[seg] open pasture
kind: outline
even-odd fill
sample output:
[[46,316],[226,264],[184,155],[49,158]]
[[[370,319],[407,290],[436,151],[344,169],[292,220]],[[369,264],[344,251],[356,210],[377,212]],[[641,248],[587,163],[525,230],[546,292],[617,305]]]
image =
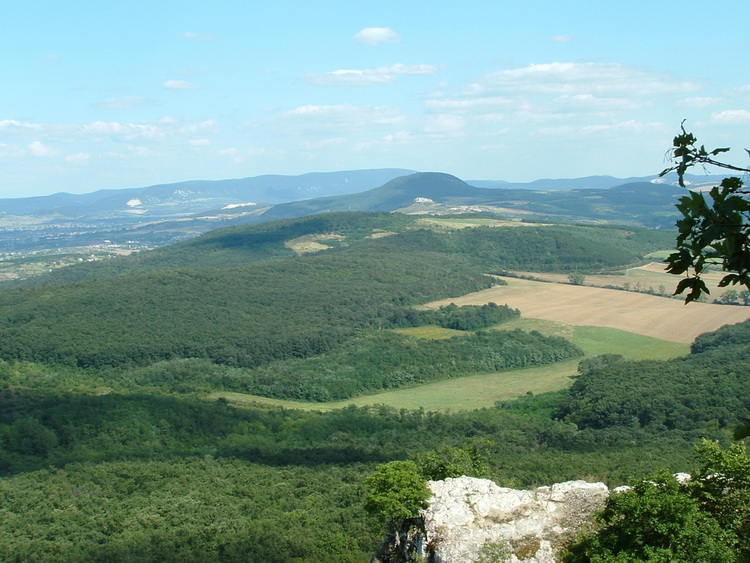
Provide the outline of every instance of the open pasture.
[[522,317],[542,319],[574,325],[607,327],[673,342],[691,343],[699,334],[717,329],[724,325],[737,323],[750,319],[750,307],[696,303],[685,304],[680,300],[633,292],[594,287],[514,279],[507,279],[507,285],[498,286],[456,298],[431,302],[428,306],[437,307],[454,303],[459,306],[466,305],[481,305],[492,301],[499,305],[506,304],[521,311]]
[[[570,384],[570,377],[576,374],[580,357],[549,365],[509,370],[501,372],[480,374],[441,381],[411,388],[401,389],[329,403],[311,403],[279,400],[237,393],[221,392],[212,393],[209,398],[214,399],[223,398],[236,406],[264,406],[326,411],[353,405],[362,406],[383,404],[397,408],[422,408],[435,411],[466,410],[493,406],[497,401],[510,400],[530,392],[537,394],[562,389]],[[565,337],[583,349],[587,356],[609,353],[622,355],[630,360],[651,359],[664,360],[687,354],[690,348],[687,344],[670,342],[608,328],[572,325],[536,319],[521,318],[501,325],[497,328],[508,329],[536,330],[546,335]],[[417,329],[401,329],[400,332],[418,337],[445,337],[444,329],[436,328],[434,332],[424,331]]]

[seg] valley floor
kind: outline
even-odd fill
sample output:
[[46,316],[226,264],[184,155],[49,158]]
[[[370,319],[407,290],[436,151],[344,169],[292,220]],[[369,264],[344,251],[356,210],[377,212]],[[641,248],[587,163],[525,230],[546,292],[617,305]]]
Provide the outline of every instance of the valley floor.
[[[453,303],[460,305],[479,305],[491,302],[508,305],[521,310],[523,318],[501,325],[505,329],[536,330],[546,335],[565,337],[583,349],[587,357],[604,354],[618,354],[633,360],[664,360],[689,354],[689,344],[700,334],[750,318],[750,307],[695,303],[686,306],[682,301],[647,294],[595,287],[534,281],[512,278],[506,280],[508,284],[454,298],[430,303],[430,308]],[[435,410],[466,410],[492,406],[498,401],[510,400],[530,392],[537,394],[567,388],[576,372],[580,358],[544,366],[510,370],[445,380],[417,387],[401,389],[330,403],[306,403],[276,400],[236,393],[216,392],[210,398],[223,397],[239,407],[262,404],[311,410],[332,410],[352,404],[359,406],[382,404],[400,408]],[[440,337],[439,328],[430,337]],[[405,329],[413,330],[418,337],[422,329]]]

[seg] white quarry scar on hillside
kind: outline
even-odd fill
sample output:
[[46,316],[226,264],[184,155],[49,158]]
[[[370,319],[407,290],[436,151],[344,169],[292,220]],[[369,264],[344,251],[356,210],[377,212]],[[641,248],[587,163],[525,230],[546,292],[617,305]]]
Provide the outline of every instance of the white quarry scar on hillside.
[[463,296],[429,303],[430,308],[453,303],[457,305],[479,305],[491,302],[519,309],[523,317],[549,320],[573,325],[609,327],[674,342],[690,343],[700,334],[718,329],[724,325],[737,323],[750,319],[750,307],[690,302],[687,306],[681,299],[673,299],[640,293],[594,287],[539,282],[519,279],[506,279],[508,286],[498,286]]

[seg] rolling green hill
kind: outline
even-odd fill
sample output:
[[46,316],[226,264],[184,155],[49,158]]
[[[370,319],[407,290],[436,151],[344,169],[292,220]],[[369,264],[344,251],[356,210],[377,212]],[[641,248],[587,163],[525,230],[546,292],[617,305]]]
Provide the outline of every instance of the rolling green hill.
[[[253,369],[280,361],[310,358],[342,349],[372,331],[397,327],[409,308],[436,299],[454,297],[499,283],[485,274],[510,269],[557,271],[612,269],[635,263],[645,254],[663,246],[665,240],[654,231],[564,226],[505,227],[433,231],[419,228],[419,220],[399,215],[346,213],[323,215],[216,231],[184,243],[143,254],[57,270],[36,286],[0,292],[0,358],[100,369],[127,368],[186,358],[201,358],[222,365]],[[351,396],[331,387],[321,394],[310,381],[267,385],[268,375],[249,373],[226,388],[266,392],[280,398],[320,397],[341,398]],[[424,366],[397,378],[384,372],[367,385],[348,383],[349,393],[425,381]],[[324,251],[296,256],[288,242],[313,235],[326,235]],[[458,372],[483,370],[481,358],[492,354],[486,349],[471,368],[467,365]],[[289,368],[272,368],[277,378]],[[340,373],[342,359],[330,359],[337,367]],[[526,365],[508,357],[508,365]],[[384,354],[388,356],[388,347],[378,343]]]
[[[727,442],[734,424],[749,413],[747,323],[698,338],[689,357],[660,361],[633,361],[614,356],[586,358],[570,389],[496,403],[493,407],[457,412],[375,406],[318,412],[252,404],[237,408],[214,393],[221,390],[249,391],[279,397],[322,401],[434,381],[522,365],[538,365],[579,356],[580,350],[559,336],[503,329],[518,313],[501,305],[425,310],[418,305],[487,287],[498,281],[486,274],[506,270],[594,273],[640,262],[650,252],[670,247],[672,234],[635,228],[558,225],[447,228],[447,221],[428,230],[418,218],[386,213],[333,213],[215,231],[189,241],[137,255],[64,268],[0,292],[0,560],[103,561],[368,561],[383,532],[363,508],[364,478],[378,463],[468,451],[486,461],[486,475],[503,486],[526,487],[574,479],[601,480],[614,486],[658,468],[683,472],[693,467],[693,445],[702,436]],[[449,332],[451,338],[422,338],[403,327]]]
[[298,217],[315,213],[342,211],[402,211],[416,214],[425,212],[442,214],[473,209],[513,217],[534,217],[538,220],[559,220],[629,224],[649,227],[672,228],[677,216],[673,205],[685,191],[676,186],[643,182],[627,183],[606,189],[573,189],[549,191],[499,187],[495,188],[480,188],[472,186],[450,174],[432,173],[415,173],[394,179],[380,187],[359,193],[298,201],[275,205],[258,217],[263,220]]

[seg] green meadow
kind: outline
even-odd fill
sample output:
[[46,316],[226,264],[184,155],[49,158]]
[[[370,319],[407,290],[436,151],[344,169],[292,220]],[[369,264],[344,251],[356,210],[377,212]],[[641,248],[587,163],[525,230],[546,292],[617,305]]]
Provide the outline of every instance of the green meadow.
[[[238,393],[216,392],[209,395],[212,400],[222,397],[235,406],[265,406],[324,411],[328,411],[352,405],[361,406],[381,404],[396,408],[421,409],[433,411],[452,411],[491,407],[498,401],[510,400],[529,393],[536,394],[559,390],[569,386],[581,359],[577,358],[539,367],[532,367],[460,377],[409,388],[404,388],[335,402],[315,403],[280,400]],[[608,354],[616,354],[632,360],[666,360],[689,354],[689,345],[657,339],[610,328],[571,325],[536,319],[521,319],[503,323],[502,329],[535,330],[547,336],[565,337],[584,350],[586,357]],[[440,339],[449,338],[461,332],[432,326],[398,329],[400,333],[422,338]]]

